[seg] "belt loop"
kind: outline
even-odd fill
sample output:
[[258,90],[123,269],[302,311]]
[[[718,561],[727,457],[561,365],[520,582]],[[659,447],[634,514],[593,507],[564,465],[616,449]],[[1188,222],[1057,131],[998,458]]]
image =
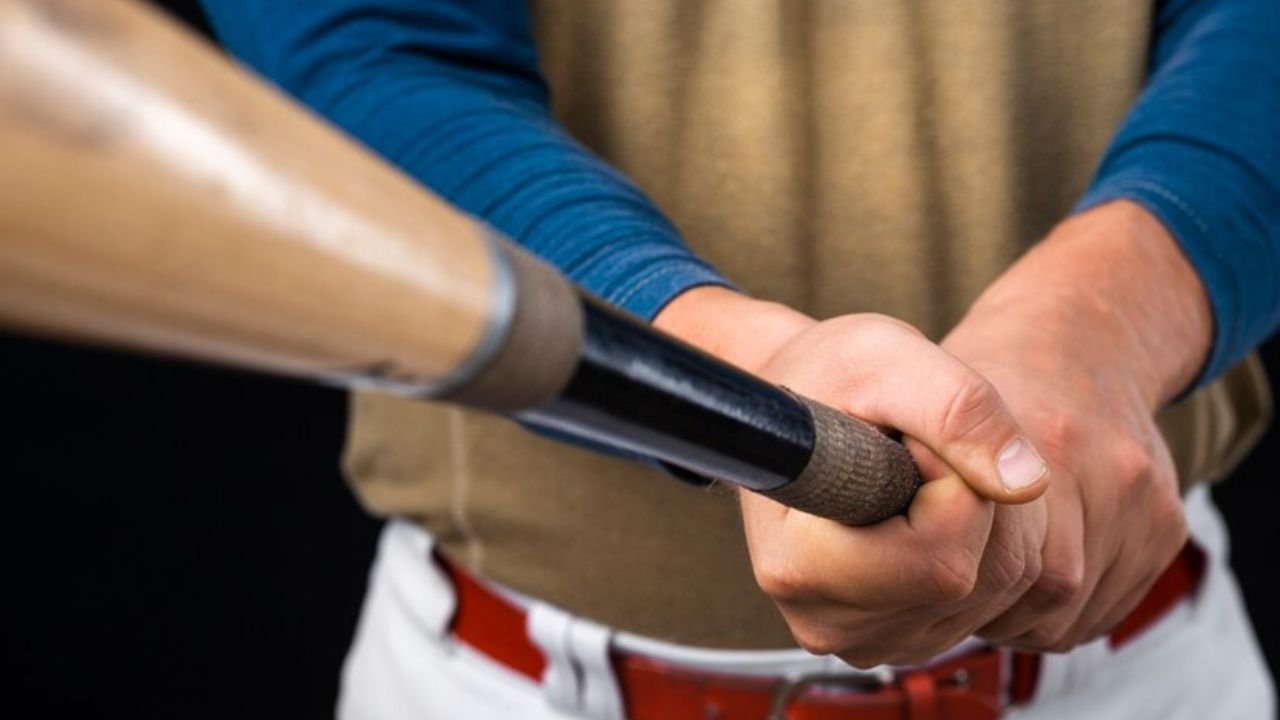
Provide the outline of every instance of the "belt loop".
[[529,638],[543,653],[546,659],[546,668],[541,679],[544,692],[551,705],[559,711],[596,720],[625,720],[621,692],[612,666],[610,650],[612,632],[603,626],[575,616],[547,604],[534,602],[528,614],[527,631]]
[[621,693],[612,662],[610,650],[612,632],[603,626],[580,618],[575,618],[570,627],[570,642],[574,658],[582,672],[580,687],[584,715],[595,720],[625,720]]
[[529,610],[526,631],[530,640],[541,650],[546,659],[546,665],[541,678],[542,688],[552,707],[567,713],[578,713],[579,698],[578,675],[574,667],[569,641],[570,615],[558,609],[542,603],[535,603]]

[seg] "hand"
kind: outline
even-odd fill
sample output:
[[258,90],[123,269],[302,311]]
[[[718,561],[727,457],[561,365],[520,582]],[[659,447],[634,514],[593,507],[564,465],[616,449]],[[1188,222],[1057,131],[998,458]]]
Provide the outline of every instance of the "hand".
[[1049,465],[1052,479],[1047,495],[1032,506],[997,508],[994,534],[1009,534],[1008,528],[1041,522],[1030,514],[1041,504],[1049,515],[1040,574],[1026,596],[978,631],[988,639],[1030,649],[1064,651],[1108,632],[1133,609],[1184,543],[1187,534],[1173,462],[1153,419],[1155,410],[1191,382],[1208,349],[1210,321],[1208,306],[1196,276],[1162,227],[1138,206],[1123,202],[1105,205],[1066,223],[994,283],[942,344],[993,382]]
[[750,492],[740,492],[747,541],[758,583],[776,602],[799,644],[812,652],[837,655],[857,666],[922,661],[960,642],[1020,598],[1038,574],[1043,529],[1026,522],[1009,529],[1009,537],[992,536],[993,504],[973,491],[1003,503],[1028,502],[1044,490],[1046,469],[989,383],[906,324],[882,316],[853,315],[817,323],[794,337],[759,370],[765,377],[873,423],[899,429],[933,450],[949,466],[945,475],[927,475],[907,514],[867,528],[851,528],[791,509]]
[[758,300],[720,286],[699,286],[683,292],[666,305],[652,321],[654,327],[749,372],[756,372],[782,347],[795,336],[816,324],[817,320],[781,304]]

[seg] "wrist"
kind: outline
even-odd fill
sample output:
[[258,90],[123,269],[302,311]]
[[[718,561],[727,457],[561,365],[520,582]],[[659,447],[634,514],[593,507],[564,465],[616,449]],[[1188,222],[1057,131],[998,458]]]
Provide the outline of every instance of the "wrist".
[[721,286],[698,286],[685,291],[669,302],[652,321],[654,327],[738,367],[753,372],[765,364],[782,345],[816,322],[811,318],[780,303],[759,300]]
[[1096,372],[1120,372],[1135,386],[1152,411],[1172,399],[1193,382],[1207,356],[1212,340],[1212,317],[1204,287],[1173,237],[1156,218],[1137,204],[1123,200],[1104,204],[1060,224],[1048,237],[995,281],[974,305],[970,312],[1028,312],[1040,330],[1065,333],[1058,341],[1065,350],[1094,364]]

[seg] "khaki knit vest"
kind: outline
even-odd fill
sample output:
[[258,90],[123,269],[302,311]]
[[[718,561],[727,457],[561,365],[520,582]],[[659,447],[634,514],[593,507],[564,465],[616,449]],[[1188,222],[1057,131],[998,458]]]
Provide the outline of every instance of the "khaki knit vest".
[[[636,181],[676,223],[692,248],[753,295],[787,303],[818,316],[875,310],[903,318],[937,339],[951,327],[984,286],[1069,212],[1144,79],[1152,25],[1151,3],[1105,0],[534,0],[536,37],[558,117],[573,134]],[[413,517],[434,532],[447,553],[497,581],[615,627],[683,643],[717,647],[782,647],[794,644],[778,614],[753,582],[735,502],[725,494],[688,486],[645,468],[540,439],[505,420],[438,406],[356,395],[345,464],[354,486],[370,511]],[[1255,440],[1267,413],[1265,385],[1255,362],[1188,399],[1162,419],[1184,479],[1210,479],[1227,472]]]

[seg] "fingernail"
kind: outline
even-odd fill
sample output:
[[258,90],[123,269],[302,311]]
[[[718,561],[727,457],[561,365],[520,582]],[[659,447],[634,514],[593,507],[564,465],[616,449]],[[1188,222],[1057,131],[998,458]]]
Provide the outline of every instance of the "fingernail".
[[996,459],[997,469],[1002,483],[1008,490],[1015,490],[1028,486],[1042,477],[1047,471],[1047,466],[1029,442],[1020,437],[1015,437],[1000,451]]

